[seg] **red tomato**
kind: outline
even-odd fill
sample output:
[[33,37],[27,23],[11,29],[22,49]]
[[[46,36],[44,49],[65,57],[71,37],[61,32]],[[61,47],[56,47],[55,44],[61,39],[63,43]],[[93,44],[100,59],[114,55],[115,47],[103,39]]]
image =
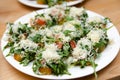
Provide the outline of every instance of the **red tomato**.
[[70,43],[70,45],[72,49],[76,47],[76,44],[74,40],[71,40]]
[[41,19],[37,19],[36,23],[40,25],[45,25],[46,22],[45,21]]
[[57,41],[56,44],[59,49],[61,49],[63,45],[63,43],[59,41]]

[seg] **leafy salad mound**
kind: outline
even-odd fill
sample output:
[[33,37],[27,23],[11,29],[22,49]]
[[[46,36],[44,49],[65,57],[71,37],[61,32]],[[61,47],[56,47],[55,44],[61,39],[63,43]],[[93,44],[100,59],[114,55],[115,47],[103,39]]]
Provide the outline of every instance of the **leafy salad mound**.
[[50,7],[51,7],[58,4],[62,4],[66,2],[74,1],[76,0],[37,0],[35,1],[39,4],[46,4]]
[[79,66],[83,68],[87,66],[92,66],[95,71],[96,65],[95,60],[106,47],[108,44],[109,40],[107,34],[107,28],[106,26],[110,19],[106,18],[102,18],[97,16],[91,17],[89,16],[87,12],[84,8],[68,7],[59,6],[55,6],[51,8],[46,12],[41,14],[37,13],[34,17],[30,19],[30,24],[25,24],[19,23],[13,24],[15,23],[8,23],[7,26],[6,36],[7,43],[4,47],[4,50],[8,48],[10,48],[10,49],[9,53],[5,56],[13,56],[14,59],[20,62],[20,64],[27,67],[32,60],[33,64],[32,68],[33,70],[36,74],[51,75],[51,74],[56,75],[70,74],[68,70],[69,66]]

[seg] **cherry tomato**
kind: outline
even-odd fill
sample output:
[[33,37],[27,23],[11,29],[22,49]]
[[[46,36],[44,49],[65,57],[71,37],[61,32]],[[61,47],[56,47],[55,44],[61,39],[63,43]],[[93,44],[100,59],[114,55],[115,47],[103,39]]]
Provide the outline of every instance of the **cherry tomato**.
[[40,25],[45,25],[46,22],[45,21],[41,19],[37,19],[36,23]]

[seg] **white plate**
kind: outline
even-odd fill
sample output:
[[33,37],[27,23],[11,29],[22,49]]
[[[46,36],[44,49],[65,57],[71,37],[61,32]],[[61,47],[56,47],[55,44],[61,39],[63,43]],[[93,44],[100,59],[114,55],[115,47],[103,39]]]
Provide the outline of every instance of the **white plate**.
[[[31,7],[40,8],[48,8],[48,5],[37,4],[37,2],[33,0],[34,1],[30,0],[18,0],[19,2],[23,4]],[[67,5],[70,6],[80,3],[85,0],[74,0],[76,1],[67,2]]]
[[[21,65],[15,60],[14,60],[12,56],[6,57],[5,56],[8,52],[8,49],[4,50],[6,51],[3,51],[3,54],[6,60],[15,68],[20,71],[24,73],[35,77],[47,79],[69,79],[81,77],[89,75],[93,73],[93,68],[88,66],[89,67],[84,67],[86,68],[82,69],[79,67],[75,67],[69,68],[69,72],[72,74],[70,75],[57,76],[51,75],[38,75],[34,74],[34,72],[32,70],[32,61],[28,66],[24,67]],[[120,37],[118,32],[116,28],[115,27],[114,25],[112,28],[108,30],[108,36],[111,41],[112,41],[101,54],[100,58],[96,59],[96,62],[98,65],[96,69],[96,71],[98,71],[104,68],[114,60],[117,55],[120,47]],[[33,16],[37,14],[34,12],[31,13],[26,15],[20,18],[16,21],[15,22],[15,23],[19,22],[24,23],[29,22],[30,18],[33,17],[35,17]],[[98,16],[102,17],[102,16],[91,11],[87,10],[88,15],[92,17],[93,16]],[[3,38],[6,36],[4,34],[1,41],[1,46],[3,50],[3,46],[7,43],[6,42]],[[41,13],[42,13],[48,10],[49,9],[43,9],[45,10],[40,10],[36,12]],[[109,22],[108,27],[109,27],[114,24],[110,23]]]

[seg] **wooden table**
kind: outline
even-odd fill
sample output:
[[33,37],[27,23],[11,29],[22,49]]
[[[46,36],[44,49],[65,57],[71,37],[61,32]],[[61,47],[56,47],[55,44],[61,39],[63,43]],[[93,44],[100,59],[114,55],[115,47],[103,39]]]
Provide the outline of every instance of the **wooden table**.
[[[1,0],[0,3],[0,38],[2,37],[4,30],[5,32],[6,27],[6,23],[9,22],[13,22],[20,17],[30,12],[37,10],[36,8],[33,8],[23,5],[16,0]],[[120,0],[86,0],[84,3],[76,5],[78,7],[84,6],[86,8],[93,11],[98,13],[104,16],[106,16],[110,18],[111,18],[111,19],[115,25],[119,32],[120,32]],[[42,80],[25,74],[23,73],[22,73],[11,66],[4,58],[2,54],[2,52],[0,52],[0,80]],[[112,77],[120,75],[120,54],[118,54],[114,61],[105,68],[98,72],[99,78],[98,76],[98,80],[105,80]],[[82,78],[77,79],[79,80],[95,80],[94,75],[90,75]]]

